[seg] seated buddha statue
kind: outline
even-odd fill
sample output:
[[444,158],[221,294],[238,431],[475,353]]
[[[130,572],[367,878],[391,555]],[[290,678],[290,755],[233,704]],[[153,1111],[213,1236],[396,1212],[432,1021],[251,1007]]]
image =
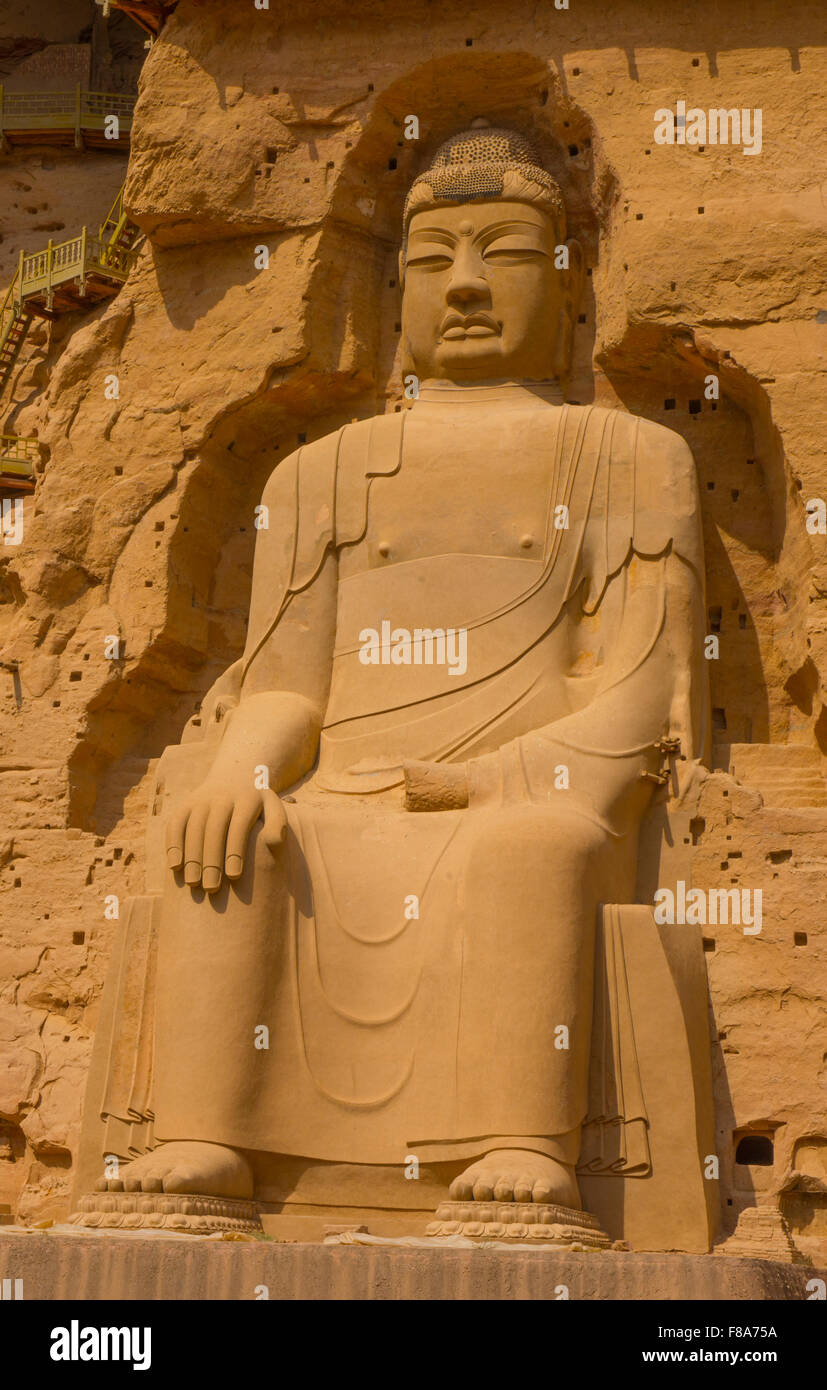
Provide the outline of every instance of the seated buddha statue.
[[260,1152],[351,1164],[456,1163],[451,1198],[582,1205],[576,1172],[587,1108],[598,906],[634,902],[640,826],[662,774],[665,747],[697,759],[703,738],[703,565],[693,457],[680,436],[621,410],[565,402],[583,256],[568,235],[562,193],[522,134],[480,124],[449,139],[413,183],[406,201],[400,267],[403,365],[418,387],[410,408],[349,424],[280,461],[262,496],[270,524],[258,531],[246,650],[206,703],[220,712],[205,778],[178,799],[166,823],[167,864],[159,909],[153,1059],[153,1147],[98,1184],[118,1191],[254,1198],[253,1158]]

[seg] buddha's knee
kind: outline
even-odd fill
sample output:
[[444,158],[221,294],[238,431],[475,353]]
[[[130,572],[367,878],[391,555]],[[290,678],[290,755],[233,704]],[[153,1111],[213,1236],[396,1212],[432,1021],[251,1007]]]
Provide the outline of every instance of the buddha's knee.
[[[605,850],[605,835],[585,818],[564,817],[539,807],[500,808],[477,827],[465,862],[459,900],[468,922],[472,923],[470,951],[489,951],[500,968],[520,972],[527,961],[540,962],[549,978],[579,971],[580,956],[571,943],[587,941],[589,928],[595,922],[597,906],[603,895],[600,856]],[[588,953],[582,957],[588,974]]]
[[607,845],[607,834],[589,818],[557,808],[549,808],[533,805],[500,808],[480,816],[480,823],[473,831],[472,854],[481,861],[492,855],[499,861],[506,859],[516,864],[551,864],[563,862],[584,871],[599,859]]
[[603,878],[601,856],[607,850],[604,833],[585,818],[566,817],[544,809],[531,806],[518,808],[504,808],[491,815],[476,831],[465,864],[463,900],[473,915],[493,915],[510,924],[508,930],[513,934],[516,922],[522,923],[520,930],[531,931],[533,922],[563,919],[573,924],[590,920],[602,895],[600,886]]

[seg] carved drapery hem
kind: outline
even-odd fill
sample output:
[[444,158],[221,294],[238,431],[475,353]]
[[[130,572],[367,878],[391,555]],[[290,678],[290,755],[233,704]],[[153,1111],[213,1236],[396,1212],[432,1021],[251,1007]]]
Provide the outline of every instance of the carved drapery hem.
[[[647,1115],[641,1085],[627,979],[620,907],[608,904],[598,916],[595,970],[595,999],[588,1111],[583,1128],[577,1172],[646,1178],[652,1171]],[[98,1030],[106,1030],[106,1082],[99,1110],[106,1127],[104,1153],[126,1161],[154,1147],[152,1089],[155,970],[161,899],[146,895],[129,901],[118,938],[112,970],[112,991],[103,1008]],[[499,1148],[527,1148],[565,1163],[575,1162],[567,1136],[488,1135],[442,1141],[409,1141],[422,1163],[447,1162],[470,1159]]]

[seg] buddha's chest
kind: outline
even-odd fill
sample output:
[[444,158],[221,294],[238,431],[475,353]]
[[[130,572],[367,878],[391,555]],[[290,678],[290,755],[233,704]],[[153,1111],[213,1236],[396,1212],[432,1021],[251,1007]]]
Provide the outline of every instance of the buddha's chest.
[[447,422],[441,429],[430,421],[418,422],[414,416],[406,424],[400,468],[396,473],[371,480],[365,537],[341,556],[343,576],[435,555],[460,554],[497,556],[536,561],[542,559],[549,516],[554,504],[554,461],[553,435],[546,420],[539,424],[523,418],[460,425]]

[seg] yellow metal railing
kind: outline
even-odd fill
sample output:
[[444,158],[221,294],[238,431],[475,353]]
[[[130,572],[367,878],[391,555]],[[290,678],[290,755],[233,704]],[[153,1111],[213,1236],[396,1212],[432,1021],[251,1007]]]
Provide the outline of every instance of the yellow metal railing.
[[38,441],[36,437],[28,437],[9,434],[0,434],[0,457],[5,461],[11,461],[24,463],[36,461],[38,455]]
[[20,312],[20,307],[17,294],[19,268],[8,288],[0,312],[0,344],[4,341],[11,325]]
[[0,84],[0,137],[9,132],[72,130],[75,134],[76,143],[80,144],[83,131],[105,131],[107,117],[118,116],[120,137],[130,131],[136,96],[130,94],[89,92],[78,86],[73,91],[61,92],[18,93],[7,92]]
[[127,219],[124,207],[124,197],[125,183],[122,184],[106,217],[100,226],[99,231],[100,240],[108,242],[115,241],[119,238],[126,224]]
[[[51,242],[42,250],[28,254],[21,250],[17,269],[0,308],[0,391],[4,387],[12,371],[33,313],[52,317],[54,313],[82,307],[78,300],[86,294],[86,278],[91,275],[115,284],[111,294],[117,291],[117,283],[125,281],[140,256],[138,228],[131,224],[124,209],[122,185],[97,235],[84,226],[78,235],[56,245]],[[57,287],[73,281],[74,291],[54,305],[54,291]],[[100,283],[95,286],[95,295],[100,293]]]
[[34,480],[34,463],[38,457],[38,440],[34,437],[25,437],[2,433],[0,437],[0,475]]
[[135,260],[122,261],[124,251],[131,251],[137,256],[139,244],[144,240],[140,230],[129,218],[124,206],[124,194],[126,183],[122,184],[106,217],[99,228],[99,241],[105,245],[105,264],[123,265],[130,269]]
[[55,245],[50,242],[44,250],[28,255],[21,253],[17,279],[18,283],[16,298],[18,303],[36,295],[50,296],[55,287],[70,280],[81,279],[98,269],[110,279],[126,280],[140,253],[91,234],[85,226],[79,235],[67,241]]

